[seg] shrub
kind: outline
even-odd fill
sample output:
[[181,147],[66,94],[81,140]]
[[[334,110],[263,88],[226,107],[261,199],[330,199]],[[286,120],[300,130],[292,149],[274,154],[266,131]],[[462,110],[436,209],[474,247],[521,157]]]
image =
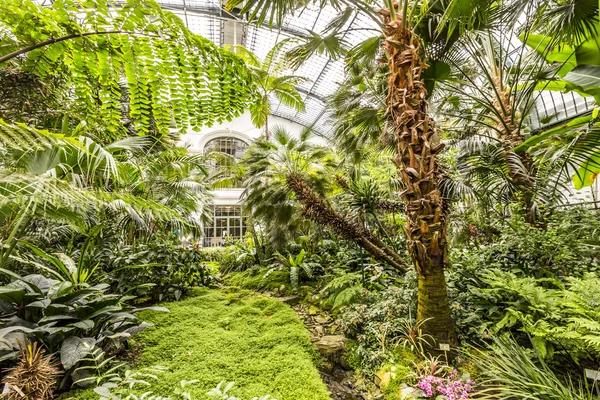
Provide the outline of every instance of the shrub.
[[318,263],[311,262],[307,260],[306,253],[303,248],[297,255],[293,256],[291,254],[286,257],[276,251],[275,256],[275,261],[271,266],[266,276],[277,270],[281,270],[289,272],[290,282],[295,291],[298,288],[301,278],[310,279],[314,278],[314,270],[320,267]]
[[112,263],[111,271],[109,275],[111,279],[111,286],[119,293],[132,293],[151,302],[156,302],[171,299],[179,300],[189,289],[196,286],[207,285],[212,281],[211,269],[205,263],[205,253],[197,249],[186,249],[175,246],[169,243],[163,243],[159,242],[121,248]]
[[585,381],[575,378],[571,375],[564,379],[559,378],[541,357],[537,356],[530,351],[521,347],[512,337],[506,336],[501,338],[495,337],[490,351],[475,350],[471,356],[477,366],[489,379],[483,383],[481,388],[477,393],[477,398],[485,399],[504,400],[536,399],[543,400],[590,400],[594,398],[594,389],[587,386]]
[[[481,335],[494,334],[502,332],[512,332],[522,344],[533,346],[541,357],[551,359],[557,356],[565,357],[577,364],[586,361],[597,368],[600,360],[600,311],[598,307],[600,303],[600,279],[592,274],[585,275],[584,279],[568,278],[563,282],[548,278],[537,279],[529,277],[519,277],[515,274],[498,270],[490,270],[482,273],[478,284],[470,286],[465,294],[468,299],[468,309],[471,316],[468,323],[473,332],[477,332]],[[464,332],[466,319],[458,321]]]
[[231,250],[227,247],[205,247],[207,248],[202,248],[198,250],[201,255],[203,260],[213,262],[222,262],[225,254]]
[[372,371],[376,369],[386,361],[394,361],[393,350],[397,343],[397,339],[405,329],[406,323],[416,311],[416,289],[412,280],[408,277],[406,283],[401,287],[390,287],[380,293],[375,293],[364,290],[359,297],[357,303],[340,309],[337,322],[342,332],[348,337],[356,341],[357,345],[356,351],[361,360],[361,368]]
[[[475,246],[455,249],[452,254],[452,263],[454,268],[472,273],[482,269],[499,269],[505,271],[518,271],[527,276],[540,277],[563,277],[568,276],[581,277],[589,272],[600,272],[600,262],[597,251],[589,245],[593,238],[597,238],[600,231],[600,220],[597,212],[584,209],[574,209],[556,213],[547,219],[545,226],[535,227],[516,217],[501,223],[498,235],[476,242]],[[473,235],[477,237],[477,228],[473,227]]]
[[96,347],[107,349],[116,349],[130,337],[151,325],[142,322],[135,314],[146,309],[158,311],[169,311],[162,307],[135,308],[128,303],[136,297],[129,296],[111,295],[107,293],[109,286],[104,283],[92,286],[86,285],[78,288],[68,281],[58,281],[46,278],[40,275],[31,275],[24,277],[20,277],[9,285],[0,288],[0,321],[2,325],[0,332],[0,359],[14,359],[18,354],[17,338],[22,341],[28,336],[35,337],[51,352],[60,351],[60,361],[68,377],[80,361]]

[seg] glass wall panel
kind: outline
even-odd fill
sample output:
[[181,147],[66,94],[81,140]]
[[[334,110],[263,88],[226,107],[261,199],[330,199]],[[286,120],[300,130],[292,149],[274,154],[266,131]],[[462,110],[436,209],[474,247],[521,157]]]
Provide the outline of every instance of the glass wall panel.
[[204,227],[204,235],[203,246],[210,247],[222,246],[227,239],[240,239],[244,237],[247,228],[245,215],[243,216],[241,206],[214,206],[214,215],[211,224]]

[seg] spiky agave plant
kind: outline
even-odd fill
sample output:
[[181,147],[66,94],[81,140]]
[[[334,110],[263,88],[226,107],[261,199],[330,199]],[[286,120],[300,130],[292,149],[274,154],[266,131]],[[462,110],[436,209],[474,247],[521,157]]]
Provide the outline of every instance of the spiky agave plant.
[[24,345],[19,342],[21,357],[19,364],[8,370],[3,382],[8,387],[8,392],[4,394],[3,398],[9,399],[22,399],[41,400],[52,399],[57,379],[60,373],[57,362],[53,359],[53,355],[47,355],[44,349],[39,346],[38,342],[25,341]]

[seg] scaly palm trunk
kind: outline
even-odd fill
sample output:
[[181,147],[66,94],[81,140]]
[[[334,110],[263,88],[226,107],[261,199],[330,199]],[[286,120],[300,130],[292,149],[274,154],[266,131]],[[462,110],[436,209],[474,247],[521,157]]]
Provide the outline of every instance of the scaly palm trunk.
[[[513,109],[513,98],[510,92],[503,85],[499,74],[494,75],[494,82],[496,93],[496,99],[493,104],[498,114],[502,116],[502,121],[498,121],[497,126],[500,132],[500,140],[501,140],[509,177],[516,186],[521,196],[520,200],[526,221],[531,224],[535,224],[537,217],[536,212],[534,209],[534,180],[530,177],[535,174],[535,167],[532,159],[530,153],[517,154],[512,150],[523,143],[523,139],[520,135],[518,125],[515,119]],[[522,164],[523,168],[518,165],[518,163]]]
[[337,234],[344,238],[353,242],[362,247],[375,258],[401,271],[406,271],[408,266],[402,258],[391,248],[380,239],[355,221],[350,220],[338,212],[330,205],[326,199],[318,195],[297,173],[291,173],[287,178],[287,183],[296,196],[298,200],[303,206],[303,213],[309,219],[323,226],[329,227]]
[[421,73],[427,67],[420,52],[420,41],[416,34],[402,25],[402,17],[398,12],[396,19],[392,19],[388,10],[381,10],[384,16],[386,41],[385,48],[387,54],[390,73],[388,80],[389,89],[386,114],[388,123],[393,128],[397,144],[397,152],[394,161],[405,188],[401,194],[406,206],[406,226],[407,244],[418,278],[418,320],[425,321],[423,327],[424,333],[433,336],[434,342],[429,350],[435,350],[439,344],[448,344],[453,347],[458,345],[451,314],[444,272],[447,261],[447,244],[446,240],[448,217],[446,208],[438,186],[443,174],[435,156],[442,148],[432,121],[428,115],[428,105],[425,86],[421,79]]

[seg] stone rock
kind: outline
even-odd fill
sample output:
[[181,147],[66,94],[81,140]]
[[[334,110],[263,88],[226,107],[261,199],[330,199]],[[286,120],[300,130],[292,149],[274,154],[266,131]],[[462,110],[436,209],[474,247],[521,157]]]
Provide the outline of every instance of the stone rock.
[[310,315],[317,315],[318,313],[318,308],[314,306],[311,305],[309,308],[308,313]]
[[319,336],[323,336],[325,334],[325,330],[324,330],[323,326],[319,325],[316,325],[314,329],[315,329],[315,331]]
[[378,371],[375,375],[375,382],[379,387],[383,389],[383,388],[387,387],[396,376],[395,371],[395,366],[392,366],[390,370],[385,370],[385,369]]
[[334,368],[332,372],[333,379],[337,382],[339,383],[343,383],[343,381],[347,378],[344,370],[338,368]]
[[320,338],[320,340],[316,343],[317,347],[323,356],[329,357],[334,356],[339,353],[343,352],[345,348],[345,340],[344,336],[340,335],[327,335]]
[[290,297],[285,297],[278,299],[282,302],[292,306],[298,304],[300,301],[300,297],[296,296],[288,296]]
[[414,388],[407,386],[404,383],[403,386],[401,390],[400,391],[400,398],[401,400],[414,399],[416,395],[417,390]]
[[315,322],[322,325],[328,322],[328,318],[324,317],[320,315],[316,315],[314,318]]

